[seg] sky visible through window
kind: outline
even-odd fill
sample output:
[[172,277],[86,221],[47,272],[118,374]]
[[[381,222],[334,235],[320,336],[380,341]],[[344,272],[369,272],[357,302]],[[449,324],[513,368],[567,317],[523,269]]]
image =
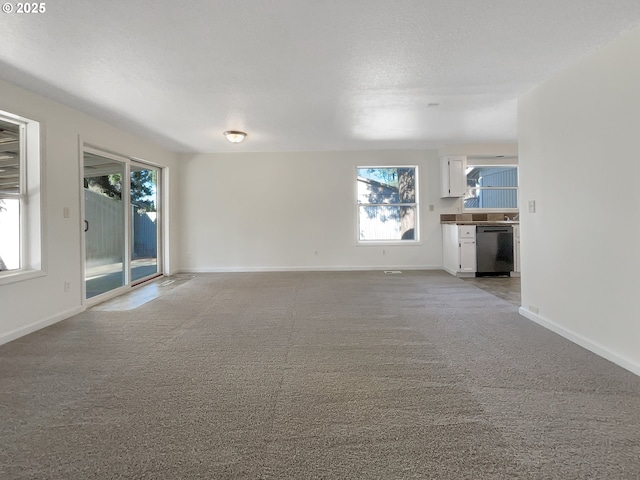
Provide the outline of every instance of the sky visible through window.
[[358,168],[358,176],[363,178],[381,183],[386,184],[393,187],[397,187],[398,185],[397,168]]

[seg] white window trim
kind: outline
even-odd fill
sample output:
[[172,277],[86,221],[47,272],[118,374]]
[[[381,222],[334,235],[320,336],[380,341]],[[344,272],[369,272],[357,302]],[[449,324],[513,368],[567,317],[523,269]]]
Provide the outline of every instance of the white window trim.
[[[371,246],[417,246],[422,245],[420,230],[420,195],[419,188],[420,178],[418,165],[412,164],[413,165],[401,164],[397,165],[386,164],[382,165],[356,165],[354,172],[355,174],[354,190],[355,206],[354,212],[355,216],[354,220],[355,226],[355,245],[364,247]],[[374,169],[395,168],[413,168],[415,172],[415,194],[416,202],[413,204],[405,204],[408,206],[415,205],[415,228],[413,240],[360,240],[360,222],[359,207],[363,205],[358,203],[358,170],[368,168]]]
[[0,118],[7,122],[17,124],[20,129],[20,193],[16,195],[3,195],[4,198],[19,198],[21,207],[20,216],[20,269],[0,272],[0,285],[14,283],[46,275],[44,252],[42,247],[44,240],[44,230],[42,214],[43,210],[44,186],[42,180],[44,154],[41,147],[44,143],[41,122],[8,112],[0,110]]

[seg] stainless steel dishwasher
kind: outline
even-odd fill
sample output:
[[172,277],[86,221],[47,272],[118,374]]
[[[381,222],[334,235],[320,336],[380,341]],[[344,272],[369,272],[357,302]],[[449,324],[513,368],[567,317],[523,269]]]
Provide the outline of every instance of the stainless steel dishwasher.
[[513,271],[514,265],[513,230],[512,226],[478,226],[476,234],[477,276],[490,275],[508,275]]

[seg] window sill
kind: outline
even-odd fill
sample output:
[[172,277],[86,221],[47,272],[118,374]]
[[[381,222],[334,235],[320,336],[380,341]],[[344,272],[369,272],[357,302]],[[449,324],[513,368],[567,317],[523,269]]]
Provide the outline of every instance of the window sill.
[[371,246],[375,247],[382,246],[419,246],[423,244],[421,241],[417,240],[409,241],[411,240],[397,241],[377,241],[374,240],[370,241],[358,241],[355,246],[365,246],[363,247]]
[[42,270],[19,270],[17,271],[10,271],[0,272],[0,285],[15,283],[36,278],[46,276],[46,272]]

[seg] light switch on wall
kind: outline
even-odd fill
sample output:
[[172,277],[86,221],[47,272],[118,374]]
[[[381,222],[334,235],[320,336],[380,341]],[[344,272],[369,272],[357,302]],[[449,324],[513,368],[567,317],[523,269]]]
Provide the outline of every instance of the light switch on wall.
[[63,210],[63,218],[70,218],[70,211],[69,207],[64,207]]
[[529,200],[528,205],[528,212],[531,213],[535,213],[536,211],[536,204],[535,200]]

